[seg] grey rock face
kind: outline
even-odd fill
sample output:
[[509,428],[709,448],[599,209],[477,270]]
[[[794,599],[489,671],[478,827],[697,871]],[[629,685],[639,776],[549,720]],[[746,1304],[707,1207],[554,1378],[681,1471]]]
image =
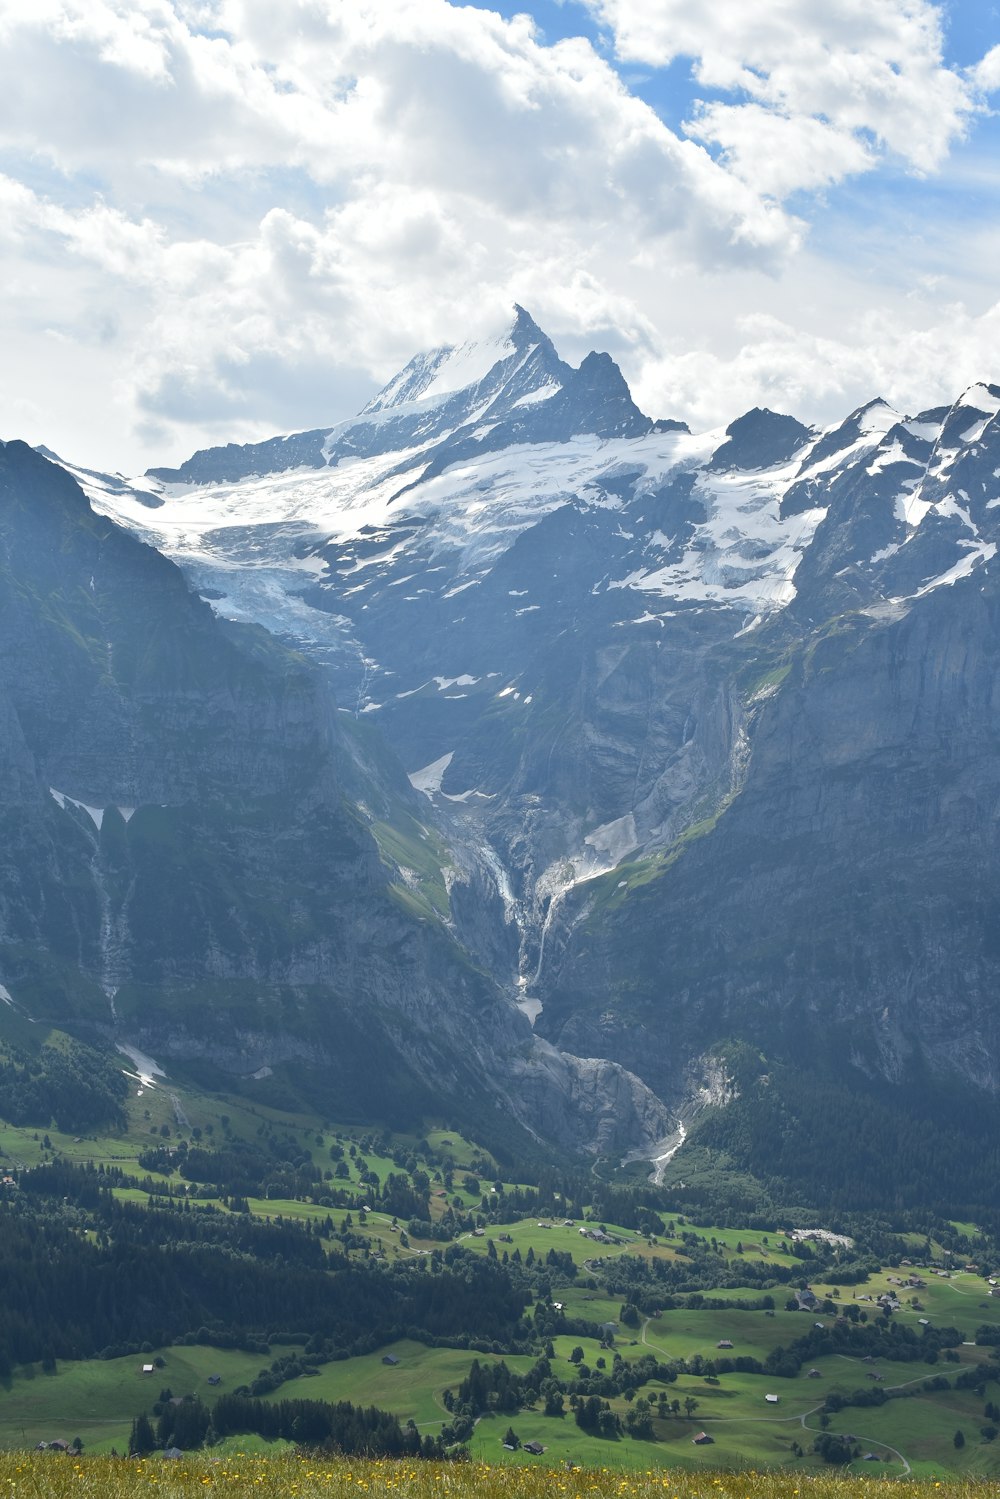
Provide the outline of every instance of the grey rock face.
[[281,1074],[282,1085],[331,1113],[388,1113],[403,1123],[442,1105],[493,1140],[523,1138],[578,1152],[659,1132],[665,1112],[644,1086],[610,1062],[601,1067],[599,1089],[580,1086],[581,1065],[533,1036],[527,1021],[460,946],[445,921],[410,907],[399,869],[381,855],[368,827],[376,816],[345,801],[345,787],[391,806],[416,796],[388,755],[379,771],[368,766],[362,742],[343,739],[328,689],[318,673],[261,631],[227,625],[190,592],[174,565],[92,511],[65,471],[17,443],[0,447],[0,627],[11,647],[0,662],[1,814],[6,835],[0,858],[0,977],[20,1012],[91,1036],[135,1044],[166,1061],[207,1063],[243,1081]]
[[[805,1067],[824,1066],[831,1047],[846,1076],[889,1086],[955,1080],[992,1094],[1000,1068],[996,1016],[996,555],[1000,537],[1000,388],[976,385],[951,406],[909,418],[874,400],[820,435],[787,416],[756,410],[732,423],[722,444],[641,416],[610,359],[595,354],[572,372],[525,313],[487,361],[481,351],[442,351],[415,359],[356,421],[326,435],[316,484],[276,478],[267,530],[238,525],[240,485],[164,497],[164,509],[182,505],[200,540],[184,563],[197,587],[223,595],[259,543],[273,564],[264,583],[247,567],[238,608],[320,659],[342,703],[393,749],[412,779],[419,815],[449,849],[449,931],[497,982],[507,1005],[538,1011],[537,1031],[564,1054],[558,1084],[544,1049],[509,1084],[533,1119],[580,1118],[584,1091],[604,1099],[600,1139],[615,1139],[615,1113],[640,1121],[657,1108],[626,1079],[565,1058],[605,1058],[640,1076],[658,1098],[683,1100],[692,1063],[734,1038]],[[166,545],[157,515],[129,512],[130,524]]]

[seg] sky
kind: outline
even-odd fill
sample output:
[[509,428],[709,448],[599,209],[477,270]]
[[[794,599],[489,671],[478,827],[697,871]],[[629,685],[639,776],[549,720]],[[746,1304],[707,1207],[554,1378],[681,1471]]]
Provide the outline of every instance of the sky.
[[417,351],[499,332],[521,302],[573,364],[595,347],[615,356],[643,410],[706,430],[761,404],[825,424],[879,394],[910,414],[954,398],[973,380],[1000,381],[1000,0],[527,0],[527,4],[453,4],[446,0],[10,0],[0,3],[0,439],[22,438],[92,467],[129,473],[182,459],[199,447],[328,425],[351,415]]

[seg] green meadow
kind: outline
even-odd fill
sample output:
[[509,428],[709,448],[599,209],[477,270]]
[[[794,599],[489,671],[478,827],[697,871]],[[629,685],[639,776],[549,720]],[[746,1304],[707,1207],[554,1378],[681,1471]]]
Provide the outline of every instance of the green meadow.
[[[677,1461],[668,1469],[633,1467],[625,1469],[613,1462],[576,1463],[549,1453],[515,1466],[497,1466],[487,1459],[454,1464],[388,1460],[347,1459],[320,1455],[266,1455],[256,1443],[249,1442],[175,1462],[156,1459],[124,1461],[100,1458],[0,1453],[0,1491],[37,1499],[136,1499],[147,1494],[156,1499],[190,1499],[194,1494],[223,1493],[231,1499],[332,1499],[393,1499],[401,1494],[410,1499],[569,1499],[800,1499],[801,1474],[758,1469],[737,1459],[736,1464],[692,1472]],[[810,1478],[808,1493],[815,1499],[882,1499],[899,1490],[893,1479],[868,1470],[861,1484],[854,1475],[828,1472]],[[983,1493],[981,1480],[972,1474],[952,1479],[918,1478],[906,1485],[910,1499],[976,1499]]]
[[[668,1384],[648,1383],[636,1395],[653,1403],[652,1439],[602,1438],[580,1429],[568,1404],[563,1416],[545,1416],[540,1403],[509,1416],[487,1411],[478,1418],[467,1448],[474,1462],[447,1473],[475,1473],[483,1499],[501,1482],[535,1481],[542,1472],[580,1467],[622,1475],[658,1494],[676,1483],[678,1499],[684,1499],[684,1474],[782,1469],[835,1491],[828,1467],[811,1447],[823,1431],[852,1437],[878,1460],[853,1464],[870,1487],[883,1477],[979,1479],[1000,1476],[1000,1440],[989,1439],[985,1405],[1000,1398],[1000,1379],[976,1389],[923,1390],[924,1381],[983,1367],[984,1382],[998,1367],[972,1339],[981,1323],[1000,1324],[1000,1302],[978,1272],[885,1266],[858,1286],[834,1285],[793,1254],[783,1233],[675,1222],[653,1237],[615,1223],[565,1221],[558,1213],[484,1225],[482,1233],[459,1232],[461,1249],[542,1264],[566,1319],[618,1325],[611,1349],[583,1333],[552,1331],[552,1373],[565,1383],[576,1376],[571,1356],[578,1346],[588,1367],[609,1369],[616,1354],[629,1363],[652,1353],[661,1363],[695,1365]],[[453,1208],[464,1220],[477,1217],[501,1172],[473,1143],[444,1128],[377,1138],[362,1130],[201,1090],[196,1082],[173,1079],[133,1090],[127,1132],[83,1137],[0,1125],[0,1161],[30,1167],[57,1159],[114,1168],[204,1201],[213,1191],[140,1166],[137,1157],[151,1149],[181,1150],[195,1141],[210,1149],[234,1142],[282,1141],[320,1170],[311,1196],[247,1197],[252,1216],[351,1229],[356,1256],[376,1252],[388,1268],[445,1247],[409,1234],[368,1192],[361,1174],[398,1172],[400,1155],[427,1151],[432,1220]],[[88,1458],[126,1448],[131,1422],[168,1388],[173,1396],[198,1395],[209,1407],[217,1395],[248,1385],[278,1356],[298,1350],[273,1343],[265,1354],[184,1344],[130,1357],[58,1363],[54,1373],[19,1366],[0,1388],[0,1449],[24,1451],[55,1437],[84,1442],[84,1472],[101,1472]],[[876,1296],[891,1289],[901,1301],[897,1323],[956,1327],[963,1340],[954,1361],[910,1363],[819,1355],[794,1378],[735,1372],[712,1375],[716,1359],[747,1357],[762,1362],[832,1315],[785,1310],[789,1285],[772,1285],[773,1310],[749,1310],[731,1303],[759,1301],[764,1293],[755,1285],[704,1290],[705,1306],[678,1295],[677,1304],[654,1312],[650,1299],[636,1327],[620,1322],[626,1294],[607,1291],[621,1259],[665,1260],[682,1272],[708,1249],[722,1256],[731,1271],[741,1262],[795,1273],[793,1284],[809,1278],[818,1298],[877,1317]],[[356,1357],[319,1364],[314,1373],[286,1381],[264,1398],[342,1401],[382,1408],[434,1436],[448,1420],[443,1392],[457,1389],[474,1359],[495,1363],[498,1355],[400,1340]],[[823,1412],[826,1396],[873,1389],[877,1371],[879,1389],[908,1393],[882,1405]],[[225,1465],[236,1451],[264,1452],[267,1444],[249,1436],[212,1450]],[[504,1451],[503,1437],[511,1424],[520,1441],[542,1444],[543,1456]],[[215,1483],[218,1469],[200,1456],[187,1463],[203,1487]],[[31,1469],[31,1484],[69,1470],[56,1456]],[[141,1186],[113,1186],[117,1198],[144,1206],[149,1195]],[[371,1210],[331,1206],[329,1194],[345,1189]],[[795,1493],[770,1476],[742,1494]],[[550,1250],[573,1260],[575,1278],[545,1263]],[[538,1354],[506,1356],[510,1370],[526,1374]],[[303,1469],[265,1464],[261,1483]],[[925,1252],[925,1238],[911,1233],[904,1242],[915,1260]],[[611,1398],[611,1408],[625,1423],[631,1403],[624,1395]],[[153,1464],[141,1470],[150,1483],[174,1483]],[[141,1364],[161,1357],[163,1367],[143,1376]],[[217,1195],[210,1205],[226,1214],[232,1209]],[[465,1187],[466,1175],[477,1177],[478,1192]],[[924,1286],[900,1284],[918,1273]],[[587,1236],[602,1230],[616,1243]],[[503,1177],[507,1192],[520,1185]]]

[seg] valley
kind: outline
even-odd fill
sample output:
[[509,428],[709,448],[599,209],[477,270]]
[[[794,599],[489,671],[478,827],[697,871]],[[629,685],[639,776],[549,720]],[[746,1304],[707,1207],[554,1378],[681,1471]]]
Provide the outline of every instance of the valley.
[[[53,1321],[40,1358],[0,1359],[0,1445],[12,1449],[79,1437],[88,1455],[127,1450],[134,1422],[145,1413],[170,1445],[163,1415],[191,1402],[208,1417],[222,1395],[271,1404],[299,1400],[377,1406],[428,1437],[463,1441],[472,1457],[489,1463],[577,1465],[614,1470],[779,1468],[820,1475],[834,1462],[889,1476],[972,1476],[994,1472],[990,1415],[1000,1384],[1000,1298],[993,1296],[994,1241],[973,1224],[928,1220],[926,1232],[865,1214],[822,1226],[807,1208],[789,1208],[780,1223],[669,1215],[669,1198],[620,1171],[617,1184],[546,1169],[536,1181],[510,1177],[488,1153],[451,1128],[428,1129],[422,1138],[350,1127],[206,1092],[186,1079],[146,1074],[127,1102],[127,1126],[103,1138],[0,1127],[5,1240],[16,1223],[64,1224],[109,1249],[126,1234],[150,1268],[198,1222],[273,1229],[282,1234],[282,1259],[272,1262],[263,1237],[254,1251],[263,1272],[284,1278],[301,1257],[322,1279],[362,1274],[372,1321],[354,1321],[353,1343],[334,1349],[310,1318],[300,1323],[286,1294],[286,1325],[254,1326],[250,1300],[238,1326],[202,1325],[195,1303],[184,1336],[68,1356],[59,1342],[79,1318],[57,1304],[59,1275],[48,1282]],[[375,1308],[404,1265],[427,1280],[461,1274],[475,1260],[490,1266],[527,1301],[520,1324],[486,1336],[396,1331]],[[220,1452],[282,1449],[246,1434],[212,1439]],[[594,1403],[593,1430],[580,1416]],[[521,1445],[503,1447],[509,1429]]]
[[640,412],[613,360],[595,351],[573,369],[522,307],[494,342],[418,356],[351,422],[255,444],[211,449],[138,479],[95,473],[14,440],[0,447],[0,1039],[0,1249],[8,1311],[0,1330],[0,1447],[80,1439],[88,1452],[336,1446],[347,1452],[632,1469],[829,1471],[930,1479],[994,1474],[1000,1380],[1000,1218],[997,694],[1000,390],[983,384],[912,418],[876,400],[822,431],[760,408],[708,434]]

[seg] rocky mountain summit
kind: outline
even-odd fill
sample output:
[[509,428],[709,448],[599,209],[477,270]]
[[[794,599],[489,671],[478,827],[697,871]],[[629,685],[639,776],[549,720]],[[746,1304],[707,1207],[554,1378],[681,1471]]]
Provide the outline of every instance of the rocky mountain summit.
[[[386,871],[449,952],[488,974],[497,1043],[480,1054],[541,1046],[526,1069],[510,1066],[495,1088],[514,1089],[523,1118],[553,1139],[546,1122],[551,1068],[575,1067],[555,1089],[578,1123],[562,1134],[645,1144],[699,1092],[692,1081],[734,1048],[888,1099],[972,1089],[985,1108],[998,1089],[996,557],[1000,537],[1000,387],[975,385],[949,406],[909,416],[876,399],[824,431],[757,408],[722,430],[692,435],[680,421],[649,419],[607,354],[591,353],[576,371],[521,308],[499,340],[415,357],[351,423],[199,455],[134,482],[73,470],[94,509],[174,561],[225,639],[237,624],[324,705],[308,723],[324,721],[373,871]],[[603,1076],[604,1119],[584,1128],[581,1097]],[[422,1026],[452,1003],[445,988],[428,998]],[[721,1087],[713,1107],[731,1107],[740,1087]],[[583,1072],[558,1056],[601,1058]]]

